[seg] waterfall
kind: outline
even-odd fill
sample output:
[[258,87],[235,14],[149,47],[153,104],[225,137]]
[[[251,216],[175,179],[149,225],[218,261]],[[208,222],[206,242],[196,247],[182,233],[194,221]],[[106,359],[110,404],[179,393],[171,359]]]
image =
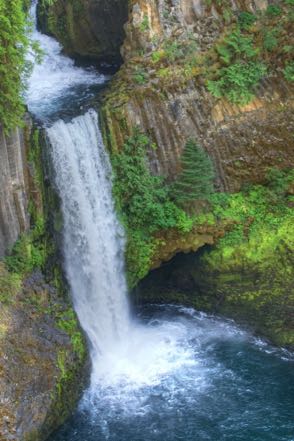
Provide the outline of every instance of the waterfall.
[[90,110],[85,115],[74,118],[69,124],[60,120],[46,130],[51,146],[51,153],[55,176],[55,183],[61,198],[64,221],[64,242],[63,247],[66,273],[71,289],[75,309],[78,315],[81,325],[88,336],[93,364],[97,358],[107,353],[118,341],[125,340],[129,326],[129,311],[127,299],[127,290],[124,272],[124,238],[123,231],[116,217],[112,198],[111,167],[109,159],[104,147],[98,124],[98,118],[95,110]]

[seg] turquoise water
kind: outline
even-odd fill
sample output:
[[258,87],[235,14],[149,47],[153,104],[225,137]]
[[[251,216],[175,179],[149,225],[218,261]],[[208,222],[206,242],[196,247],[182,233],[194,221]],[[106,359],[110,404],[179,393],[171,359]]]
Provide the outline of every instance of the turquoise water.
[[[137,318],[137,326],[158,333],[158,344],[163,335],[164,340],[163,355],[150,359],[154,366],[145,364],[146,381],[137,375],[130,369],[131,374],[126,373],[113,383],[104,379],[98,385],[94,396],[86,393],[73,417],[57,432],[49,440],[54,441],[173,441],[177,440],[194,441],[294,441],[294,384],[293,355],[285,350],[274,348],[238,327],[231,321],[197,312],[191,309],[168,306],[152,306],[139,310]],[[146,347],[142,351],[148,357],[151,353],[146,340]],[[156,339],[152,343],[152,348],[157,344]]]

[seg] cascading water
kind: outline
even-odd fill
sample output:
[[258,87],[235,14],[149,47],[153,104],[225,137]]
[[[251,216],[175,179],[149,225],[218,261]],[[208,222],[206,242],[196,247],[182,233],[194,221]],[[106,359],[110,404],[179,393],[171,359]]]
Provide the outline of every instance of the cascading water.
[[[81,69],[61,53],[61,47],[55,40],[35,30],[34,34],[45,53],[42,64],[34,68],[26,98],[30,111],[43,123],[49,140],[56,187],[61,197],[64,222],[63,250],[66,274],[70,285],[75,309],[89,341],[92,364],[91,384],[86,392],[74,417],[52,437],[52,441],[206,441],[293,441],[293,426],[291,418],[294,394],[291,365],[292,355],[282,350],[275,349],[235,326],[233,322],[197,312],[191,309],[165,305],[160,307],[152,306],[140,310],[136,318],[130,318],[123,262],[124,240],[122,229],[116,218],[112,199],[111,166],[103,145],[96,112],[92,110],[83,111],[84,107],[107,79],[92,69]],[[36,0],[31,11],[33,19],[36,13]]]
[[47,130],[51,146],[51,153],[56,177],[55,181],[62,200],[62,208],[64,219],[64,254],[67,277],[70,283],[75,307],[82,326],[88,336],[91,346],[92,359],[111,350],[114,343],[120,340],[125,340],[129,329],[129,313],[126,292],[127,292],[123,265],[123,232],[116,218],[112,199],[111,178],[111,169],[108,157],[105,151],[98,125],[97,115],[94,111],[90,111],[83,116],[78,117],[68,124],[60,120]]

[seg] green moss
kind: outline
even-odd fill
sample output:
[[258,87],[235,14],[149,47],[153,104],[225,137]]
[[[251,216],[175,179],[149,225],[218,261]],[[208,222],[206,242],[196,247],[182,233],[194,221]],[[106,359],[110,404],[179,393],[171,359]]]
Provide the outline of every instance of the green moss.
[[0,262],[0,303],[4,303],[8,304],[14,301],[14,299],[21,287],[21,277],[19,274],[11,273],[8,271],[3,262]]
[[81,361],[85,358],[86,353],[85,348],[85,343],[84,338],[82,334],[75,314],[72,308],[69,308],[67,311],[57,314],[58,319],[57,324],[58,327],[69,335],[72,345],[74,351],[77,355]]

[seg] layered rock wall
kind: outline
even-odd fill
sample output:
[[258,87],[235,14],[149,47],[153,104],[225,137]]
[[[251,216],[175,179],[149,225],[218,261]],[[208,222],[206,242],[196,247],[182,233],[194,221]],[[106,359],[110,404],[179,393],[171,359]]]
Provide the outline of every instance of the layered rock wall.
[[26,152],[25,131],[18,128],[12,131],[8,136],[0,126],[0,257],[3,257],[4,253],[11,247],[21,233],[29,229],[28,201],[28,180],[27,173]]
[[[127,35],[123,48],[125,64],[113,83],[112,89],[106,99],[102,113],[105,137],[109,139],[109,148],[119,149],[127,134],[131,132],[134,126],[139,126],[145,132],[149,134],[157,145],[157,149],[148,151],[152,172],[166,176],[172,181],[180,169],[180,157],[187,139],[195,137],[207,151],[213,160],[217,173],[216,185],[219,191],[237,191],[245,184],[263,182],[267,170],[274,166],[291,168],[294,164],[293,146],[294,96],[294,86],[279,76],[267,76],[256,91],[257,97],[248,105],[240,106],[223,99],[215,99],[207,90],[202,75],[185,79],[185,67],[179,72],[175,69],[169,73],[164,67],[159,73],[153,58],[154,53],[160,58],[160,48],[174,42],[174,51],[179,42],[195,44],[195,55],[204,57],[226,29],[226,9],[231,14],[230,19],[233,24],[240,10],[251,12],[265,9],[269,3],[265,1],[252,1],[224,2],[220,8],[215,1],[208,6],[208,2],[202,1],[183,0],[178,2],[158,1],[153,0],[148,2],[138,0],[132,2],[131,14],[126,30]],[[140,85],[130,81],[132,77],[139,78]],[[170,60],[169,69],[174,64]],[[163,76],[170,74],[168,80]],[[180,58],[177,64],[181,64]]]

